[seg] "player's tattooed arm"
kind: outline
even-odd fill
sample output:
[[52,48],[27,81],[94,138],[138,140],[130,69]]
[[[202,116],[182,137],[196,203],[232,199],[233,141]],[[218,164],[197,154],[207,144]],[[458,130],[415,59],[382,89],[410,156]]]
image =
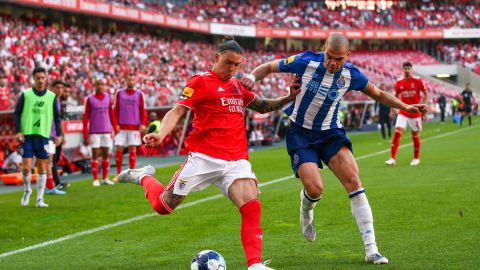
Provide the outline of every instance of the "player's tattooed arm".
[[261,113],[265,113],[273,111],[280,109],[289,102],[293,101],[300,91],[300,79],[296,76],[294,80],[290,86],[290,90],[289,95],[274,99],[268,99],[260,97],[256,95],[252,102],[246,107],[248,108]]
[[291,101],[288,97],[283,97],[275,99],[268,99],[262,98],[258,96],[255,96],[254,100],[246,107],[248,108],[261,113],[265,113],[273,111],[280,109],[286,104]]

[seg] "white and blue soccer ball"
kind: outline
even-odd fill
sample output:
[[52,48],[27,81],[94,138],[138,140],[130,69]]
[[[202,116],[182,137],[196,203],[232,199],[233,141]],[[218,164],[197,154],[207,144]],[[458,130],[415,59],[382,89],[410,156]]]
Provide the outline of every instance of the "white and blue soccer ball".
[[191,265],[191,270],[225,270],[227,269],[225,260],[221,254],[215,251],[211,250],[206,250],[199,252],[193,259]]

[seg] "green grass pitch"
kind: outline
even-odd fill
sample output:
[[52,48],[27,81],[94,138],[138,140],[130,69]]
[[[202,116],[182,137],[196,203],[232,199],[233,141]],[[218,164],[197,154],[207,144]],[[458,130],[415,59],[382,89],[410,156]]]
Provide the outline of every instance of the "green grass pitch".
[[[260,198],[263,206],[262,221],[264,245],[263,257],[272,260],[270,266],[278,270],[295,269],[477,269],[480,265],[480,149],[480,127],[462,128],[452,124],[431,123],[426,125],[422,134],[421,164],[417,167],[408,166],[413,155],[410,133],[404,131],[396,167],[386,167],[383,162],[389,157],[389,141],[382,141],[378,132],[351,135],[362,181],[373,211],[377,242],[382,254],[389,258],[390,264],[383,267],[365,264],[362,241],[351,213],[348,197],[337,179],[327,169],[321,172],[325,185],[324,196],[314,212],[318,239],[312,243],[305,241],[299,230],[298,217],[300,182],[293,178],[270,183],[261,187]],[[225,256],[229,270],[246,269],[244,255],[240,240],[240,214],[231,202],[220,196],[218,190],[213,187],[190,195],[182,207],[169,216],[159,216],[153,214],[140,186],[125,184],[93,188],[90,181],[73,182],[67,196],[46,196],[50,208],[40,209],[20,206],[21,192],[0,195],[0,269],[189,269],[192,257],[200,250],[213,249]],[[250,159],[261,184],[292,175],[287,152],[281,147],[252,153]],[[157,176],[165,185],[179,165],[156,170]],[[112,227],[100,227],[135,218],[139,219]],[[17,251],[38,244],[35,248],[22,252]]]

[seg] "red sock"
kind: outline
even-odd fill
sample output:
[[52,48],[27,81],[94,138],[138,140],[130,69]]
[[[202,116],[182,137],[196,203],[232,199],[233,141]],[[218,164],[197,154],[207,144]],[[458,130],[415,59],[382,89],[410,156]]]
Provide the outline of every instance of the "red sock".
[[166,204],[161,196],[165,189],[163,185],[154,178],[150,176],[146,176],[141,179],[141,183],[144,188],[145,196],[149,201],[152,207],[157,213],[161,215],[165,215],[170,214],[173,210]]
[[134,150],[129,150],[129,163],[130,169],[134,169],[135,168],[137,153],[136,154],[136,149],[132,149]]
[[392,141],[391,152],[391,157],[394,159],[396,159],[396,156],[398,149],[400,141],[400,137],[401,139],[403,129],[399,128],[396,128],[394,135],[394,137]]
[[247,265],[250,266],[256,263],[261,263],[262,239],[262,230],[260,222],[261,210],[261,205],[258,199],[253,199],[240,207],[240,212],[242,217],[241,232],[241,238],[245,253],[247,261]]
[[122,169],[123,157],[123,151],[116,151],[116,162],[117,174],[119,174],[120,173]]
[[91,161],[91,166],[92,170],[93,180],[98,180],[98,160],[92,158]]
[[104,159],[102,159],[102,179],[107,179],[109,172],[110,163],[110,159],[108,158]]
[[412,136],[414,147],[414,157],[415,159],[419,159],[420,149],[421,142],[419,137],[418,132],[412,132]]
[[49,175],[47,175],[46,188],[50,190],[54,188],[55,186],[53,178],[53,175],[51,174]]

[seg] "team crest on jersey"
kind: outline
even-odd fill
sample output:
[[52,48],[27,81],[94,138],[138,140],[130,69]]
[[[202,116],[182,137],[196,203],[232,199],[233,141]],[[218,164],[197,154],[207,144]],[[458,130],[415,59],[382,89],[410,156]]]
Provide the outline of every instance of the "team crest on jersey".
[[339,88],[343,88],[345,86],[346,82],[345,78],[342,74],[339,79],[338,79],[336,83],[338,87]]
[[187,97],[191,97],[194,92],[194,89],[193,89],[189,87],[185,87],[183,91],[183,95]]
[[187,180],[185,179],[181,179],[179,183],[179,189],[181,190],[185,188]]
[[286,60],[285,64],[288,64],[294,61],[295,57],[295,55],[291,55],[293,56],[288,57]]

